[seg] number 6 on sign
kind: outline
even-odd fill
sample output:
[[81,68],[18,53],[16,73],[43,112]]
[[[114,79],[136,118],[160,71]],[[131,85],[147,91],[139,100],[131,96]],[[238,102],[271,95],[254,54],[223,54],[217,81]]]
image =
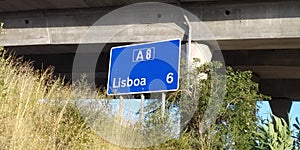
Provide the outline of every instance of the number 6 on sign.
[[171,72],[167,74],[166,78],[166,82],[169,84],[171,84],[172,83],[174,79],[173,76],[174,74]]

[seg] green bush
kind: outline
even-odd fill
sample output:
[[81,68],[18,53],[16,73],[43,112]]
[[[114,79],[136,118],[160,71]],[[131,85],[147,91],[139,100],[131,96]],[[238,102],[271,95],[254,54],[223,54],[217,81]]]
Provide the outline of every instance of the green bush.
[[256,132],[254,132],[255,136],[254,141],[254,149],[269,150],[292,150],[293,148],[294,139],[292,137],[292,132],[289,125],[285,120],[274,115],[271,115],[271,119],[269,119],[267,123],[264,123],[260,126],[258,128]]
[[[259,93],[259,89],[258,84],[252,81],[252,72],[248,71],[235,71],[229,67],[226,70],[226,75],[215,74],[223,66],[217,62],[212,62],[199,67],[195,67],[193,71],[189,73],[193,79],[202,72],[208,74],[208,78],[204,80],[197,80],[187,81],[187,78],[182,80],[181,85],[182,86],[178,92],[169,95],[169,103],[175,104],[179,101],[184,101],[191,102],[189,96],[184,97],[182,93],[184,92],[191,93],[199,92],[200,96],[198,100],[198,105],[196,111],[191,120],[189,120],[188,125],[182,133],[179,139],[175,139],[163,144],[161,148],[174,147],[180,149],[201,149],[205,150],[210,149],[251,149],[253,145],[251,139],[254,135],[253,133],[256,129],[257,124],[256,109],[256,102],[259,100],[267,100],[271,98]],[[220,99],[224,96],[224,101],[218,101],[222,104],[221,109],[218,113],[216,121],[209,126],[205,132],[202,132],[203,125],[199,124],[203,120],[203,115],[207,108],[207,106],[211,104],[211,98],[213,95],[215,99]],[[220,90],[220,88],[225,88],[223,84],[227,85],[225,91]],[[185,84],[192,84],[187,89]],[[191,113],[189,112],[180,112],[183,113]],[[185,73],[181,73],[185,77]],[[224,78],[226,78],[226,82],[224,82]],[[188,107],[193,105],[187,105]],[[189,110],[188,108],[183,110]]]
[[300,122],[298,116],[296,119],[296,123],[292,125],[295,127],[295,136],[292,136],[295,138],[294,147],[300,149]]

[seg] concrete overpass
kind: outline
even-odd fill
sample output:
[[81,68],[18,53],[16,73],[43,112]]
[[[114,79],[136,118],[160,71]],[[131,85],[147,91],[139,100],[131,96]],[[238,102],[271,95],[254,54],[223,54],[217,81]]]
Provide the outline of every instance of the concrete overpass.
[[[230,0],[155,0],[158,2],[164,2],[179,6],[193,13],[200,18],[216,37],[222,51],[226,64],[232,66],[236,69],[247,70],[251,70],[255,73],[257,81],[260,83],[262,93],[273,96],[271,104],[273,111],[280,116],[286,117],[286,112],[290,110],[291,100],[300,100],[300,58],[300,1],[294,0],[242,0],[238,1]],[[8,49],[12,50],[28,59],[34,60],[37,67],[52,65],[56,67],[56,73],[63,74],[70,78],[74,54],[78,44],[89,44],[96,45],[105,42],[100,38],[90,42],[81,42],[80,39],[92,24],[105,14],[115,9],[125,5],[145,1],[129,0],[104,0],[100,1],[86,0],[44,0],[40,1],[36,0],[0,0],[0,21],[5,23],[5,34],[2,40],[2,45]],[[140,34],[131,35],[129,39],[126,33],[120,34],[106,45],[106,53],[101,54],[99,59],[103,60],[107,60],[108,56],[108,49],[112,46],[128,43],[138,42],[159,39],[163,36],[173,37],[178,36],[171,32],[167,34],[157,34],[158,27],[152,24],[136,24],[135,32]],[[96,75],[99,82],[105,83],[107,71],[107,61],[104,61],[96,70]],[[142,34],[153,30],[153,39],[144,39]],[[105,27],[109,34],[111,30],[115,30],[118,26],[111,24]],[[93,53],[88,53],[85,55],[93,55]],[[187,39],[182,36],[183,41]]]

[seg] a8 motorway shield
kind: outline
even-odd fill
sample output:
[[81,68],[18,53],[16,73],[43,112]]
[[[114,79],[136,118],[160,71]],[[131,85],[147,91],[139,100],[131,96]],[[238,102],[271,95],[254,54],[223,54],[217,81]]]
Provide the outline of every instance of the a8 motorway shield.
[[179,87],[179,78],[180,56],[181,42],[179,38],[170,40],[147,43],[113,47],[110,52],[110,58],[108,78],[107,89],[108,95],[114,95],[131,94],[144,93],[159,92],[176,91]]

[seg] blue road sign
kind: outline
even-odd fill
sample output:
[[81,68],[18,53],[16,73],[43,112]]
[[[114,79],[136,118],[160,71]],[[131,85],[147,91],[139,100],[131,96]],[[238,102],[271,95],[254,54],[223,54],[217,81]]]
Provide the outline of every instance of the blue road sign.
[[144,93],[159,92],[174,91],[178,90],[179,86],[179,81],[180,53],[181,43],[180,39],[173,39],[171,40],[130,45],[115,47],[111,48],[110,55],[109,70],[107,87],[107,91],[108,95],[114,95],[131,94]]

